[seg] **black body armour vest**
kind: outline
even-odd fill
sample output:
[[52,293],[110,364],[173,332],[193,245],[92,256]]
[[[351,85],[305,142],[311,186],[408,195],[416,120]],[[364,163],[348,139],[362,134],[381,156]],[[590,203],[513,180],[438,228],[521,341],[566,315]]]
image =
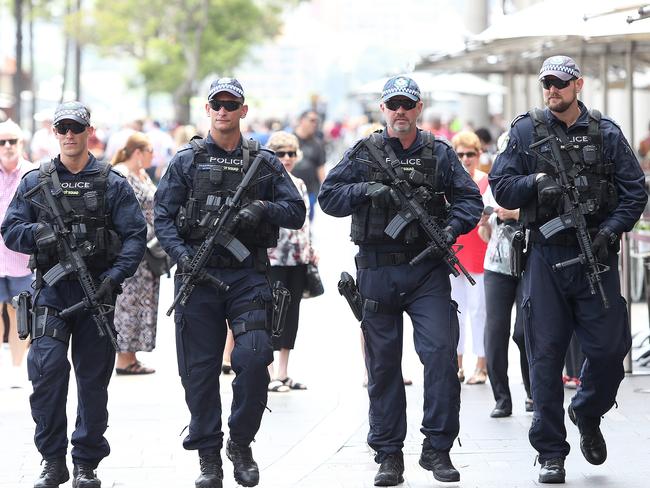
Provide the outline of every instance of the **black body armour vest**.
[[[579,194],[579,200],[585,212],[585,219],[590,229],[597,229],[599,225],[618,204],[617,192],[614,179],[615,169],[614,162],[604,160],[603,139],[599,128],[601,115],[597,110],[590,110],[588,128],[565,134],[563,138],[572,149],[561,151],[569,182],[574,181]],[[520,219],[526,227],[536,228],[558,215],[558,209],[538,205],[534,198],[531,203],[522,208]],[[543,110],[535,109],[529,112],[534,124],[534,142],[544,139],[554,132],[545,124]],[[556,170],[548,163],[537,157],[534,172],[543,172],[556,178]],[[549,145],[543,145],[539,150],[551,159],[551,149]]]
[[[441,226],[447,217],[447,211],[443,185],[441,176],[438,171],[438,160],[433,154],[433,146],[435,139],[431,133],[423,131],[424,145],[418,154],[399,161],[399,167],[395,168],[396,172],[400,178],[407,180],[416,189],[421,188],[422,194],[427,195],[427,201],[424,205],[430,215],[436,218]],[[417,222],[412,222],[403,230],[398,239],[394,240],[383,231],[400,209],[396,206],[392,205],[388,207],[373,207],[370,199],[352,213],[351,238],[355,244],[376,245],[399,242],[410,247],[420,247],[426,245],[426,241],[420,230]],[[354,157],[360,153],[366,155],[372,164],[357,157],[357,162],[369,164],[366,182],[379,182],[389,185],[391,180],[379,169],[378,164],[365,146],[366,141],[378,148],[386,159],[390,160],[385,147],[386,142],[379,130],[358,143],[356,148],[349,157]]]
[[[243,159],[216,157],[208,155],[204,139],[197,137],[190,141],[194,155],[193,159],[194,173],[192,187],[186,204],[181,207],[177,216],[176,223],[180,235],[191,245],[198,246],[204,241],[208,228],[202,222],[203,218],[210,213],[218,210],[228,197],[232,197],[241,181],[250,164],[252,158],[256,156],[260,147],[258,141],[242,139]],[[279,228],[263,220],[256,229],[242,231],[238,231],[236,237],[250,250],[254,248],[267,248],[276,246],[279,234]],[[259,199],[257,185],[253,185],[242,199],[242,207],[254,200]]]
[[[106,189],[111,166],[105,163],[98,163],[99,171],[83,174],[81,179],[60,179],[53,160],[40,165],[38,181],[47,181],[49,187],[56,192],[61,188],[63,195],[60,200],[62,209],[65,213],[64,220],[71,230],[89,269],[95,272],[105,271],[114,263],[121,249],[121,241],[114,229],[111,217],[106,204]],[[50,253],[36,252],[31,258],[29,266],[44,273],[63,258],[62,250],[58,247]],[[38,222],[52,223],[51,219],[44,210],[36,209]]]

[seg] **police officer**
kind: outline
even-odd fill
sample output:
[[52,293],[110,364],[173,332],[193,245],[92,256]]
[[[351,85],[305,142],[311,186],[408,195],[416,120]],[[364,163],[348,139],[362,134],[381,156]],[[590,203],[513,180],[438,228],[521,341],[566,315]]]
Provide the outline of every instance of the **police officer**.
[[[37,192],[34,203],[24,196],[39,184],[46,184],[46,190],[61,196],[59,200],[80,249],[84,249],[84,262],[98,285],[96,297],[100,303],[113,304],[120,284],[134,273],[143,256],[146,243],[146,225],[133,191],[125,178],[104,163],[100,163],[88,151],[88,138],[94,134],[88,109],[81,102],[65,102],[55,110],[53,131],[60,145],[60,154],[23,177],[2,224],[2,234],[7,246],[14,251],[32,255],[31,262],[36,269],[36,275],[30,350],[28,356],[28,373],[34,391],[30,398],[32,416],[36,423],[35,443],[44,460],[44,469],[34,488],[56,487],[70,479],[65,459],[68,444],[67,435],[66,402],[70,369],[67,358],[69,341],[72,337],[72,361],[75,372],[79,399],[75,429],[72,435],[73,488],[99,488],[101,483],[94,473],[100,461],[110,453],[109,444],[103,435],[107,427],[107,389],[114,364],[115,352],[107,334],[100,336],[90,310],[83,308],[63,318],[57,313],[83,301],[85,296],[74,272],[50,286],[42,278],[44,273],[66,257],[57,241],[51,214],[36,204],[48,206],[43,196]],[[108,319],[112,327],[112,313]]]
[[[600,419],[613,405],[619,385],[624,376],[623,360],[631,344],[625,300],[620,296],[617,253],[620,234],[631,229],[643,211],[647,198],[643,185],[643,174],[634,153],[618,126],[610,119],[593,110],[589,110],[576,98],[585,84],[575,60],[565,56],[553,56],[544,61],[539,75],[546,107],[543,111],[536,109],[514,120],[490,174],[490,182],[497,202],[505,208],[521,208],[520,219],[530,231],[529,254],[523,281],[523,308],[526,342],[535,411],[529,433],[530,442],[538,452],[541,465],[539,483],[563,483],[565,479],[564,460],[569,452],[564,423],[562,369],[568,345],[574,330],[586,357],[581,376],[581,383],[568,408],[569,417],[579,430],[581,450],[588,463],[603,464],[607,455],[606,444],[599,427]],[[590,289],[585,265],[579,264],[554,271],[552,265],[575,258],[580,252],[575,229],[565,229],[545,239],[539,227],[561,213],[564,189],[560,187],[550,144],[531,145],[549,136],[557,139],[565,169],[579,193],[579,201],[593,244],[593,253],[606,271],[599,274],[609,305],[607,309],[597,289],[594,295]]]
[[266,403],[269,378],[267,367],[273,360],[267,316],[271,299],[271,291],[265,274],[268,264],[266,248],[276,246],[279,226],[298,230],[304,222],[306,210],[302,199],[280,162],[271,151],[259,148],[253,140],[242,139],[239,122],[248,112],[241,84],[235,78],[220,78],[211,83],[205,111],[211,122],[209,133],[205,139],[194,139],[173,157],[155,195],[155,229],[158,238],[168,254],[178,262],[177,283],[204,239],[207,230],[202,218],[210,211],[218,210],[219,202],[232,195],[252,160],[260,153],[268,164],[259,175],[263,178],[245,195],[246,202],[237,215],[236,237],[250,250],[250,256],[240,263],[224,247],[217,247],[209,261],[207,272],[229,285],[228,291],[222,292],[207,284],[197,285],[185,306],[177,305],[175,314],[178,367],[191,417],[189,432],[183,443],[185,449],[199,451],[201,473],[196,482],[196,488],[221,488],[223,476],[220,452],[223,441],[219,376],[228,323],[235,337],[235,346],[230,359],[237,377],[233,381],[233,400],[229,423],[230,433],[225,452],[233,463],[235,480],[243,486],[256,486],[259,480],[259,471],[249,446],[258,430]]
[[387,128],[357,142],[326,177],[319,195],[319,202],[324,212],[337,217],[352,215],[351,238],[359,247],[356,263],[359,290],[365,302],[361,326],[365,339],[365,350],[370,406],[368,443],[376,452],[375,460],[380,466],[374,481],[376,486],[394,486],[403,481],[404,464],[402,451],[407,428],[405,394],[401,369],[401,357],[403,334],[402,313],[408,313],[413,323],[415,348],[424,366],[424,414],[421,431],[425,435],[419,464],[440,481],[458,481],[461,477],[450,460],[449,451],[459,431],[460,386],[457,376],[457,348],[459,329],[456,306],[450,296],[449,267],[438,257],[431,256],[413,267],[408,262],[426,248],[426,240],[417,222],[411,222],[395,240],[383,231],[399,209],[399,203],[378,163],[380,158],[390,160],[397,173],[431,195],[426,204],[427,210],[443,229],[448,243],[453,243],[458,235],[466,233],[476,226],[483,207],[479,190],[462,166],[449,143],[417,128],[416,121],[423,108],[418,85],[409,77],[399,76],[388,80],[383,89],[380,106]]

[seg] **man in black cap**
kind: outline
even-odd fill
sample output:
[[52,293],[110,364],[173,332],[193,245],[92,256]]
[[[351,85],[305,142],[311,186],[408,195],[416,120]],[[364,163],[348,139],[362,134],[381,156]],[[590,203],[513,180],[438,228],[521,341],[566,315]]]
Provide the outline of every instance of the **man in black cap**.
[[[606,444],[599,427],[601,417],[614,405],[619,385],[624,376],[623,360],[631,345],[626,305],[620,294],[617,253],[621,234],[631,230],[643,211],[647,200],[643,174],[633,151],[616,123],[594,110],[589,110],[577,98],[584,84],[579,67],[569,56],[552,56],[544,61],[539,74],[546,110],[535,109],[516,118],[502,143],[490,176],[490,183],[497,202],[505,208],[521,208],[520,219],[529,231],[528,259],[523,279],[522,305],[532,393],[535,409],[529,438],[541,461],[539,483],[565,483],[564,460],[569,452],[564,422],[562,370],[568,345],[574,331],[586,357],[580,378],[581,382],[568,408],[569,417],[579,430],[581,451],[587,461],[597,465],[604,462],[607,455]],[[579,242],[574,218],[569,218],[570,208],[577,208],[585,222],[587,235]],[[548,221],[557,232],[549,233]],[[588,266],[590,257],[596,261],[594,266]]]
[[[115,351],[105,330],[99,333],[89,302],[80,282],[81,274],[72,269],[68,243],[63,246],[64,234],[71,235],[93,282],[89,287],[96,288],[95,299],[109,311],[124,279],[133,275],[143,256],[146,244],[146,223],[132,189],[126,179],[106,164],[98,162],[88,151],[88,138],[94,134],[88,109],[79,102],[65,102],[55,110],[53,130],[60,144],[60,154],[23,177],[0,229],[7,247],[15,251],[32,255],[30,265],[37,270],[31,309],[31,345],[28,356],[28,373],[34,391],[30,398],[32,416],[36,423],[35,443],[44,460],[44,469],[34,488],[55,488],[70,479],[65,459],[68,444],[67,433],[66,404],[70,367],[67,357],[69,341],[72,337],[72,360],[78,389],[78,406],[74,432],[72,432],[73,488],[100,488],[95,472],[98,464],[111,451],[103,434],[107,427],[107,389],[115,359]],[[64,264],[61,276],[49,278],[46,273],[59,263]],[[54,206],[44,197],[49,191],[57,202]],[[55,219],[53,206],[61,209],[60,219]],[[73,313],[60,313],[76,305],[80,305]],[[106,316],[112,329],[112,313]]]
[[182,443],[187,450],[199,450],[201,473],[195,484],[197,488],[221,488],[223,476],[220,452],[223,442],[219,377],[228,323],[236,340],[230,359],[236,376],[233,382],[233,400],[229,422],[230,433],[225,452],[233,463],[235,481],[244,486],[256,486],[259,481],[259,471],[250,447],[259,428],[267,400],[267,389],[270,378],[267,367],[273,360],[270,334],[271,290],[265,274],[268,266],[267,248],[276,246],[279,226],[298,230],[304,222],[306,210],[302,198],[273,152],[262,148],[253,140],[242,139],[240,121],[248,112],[241,84],[235,78],[219,78],[211,84],[205,109],[211,123],[206,139],[194,139],[173,157],[155,195],[155,228],[158,239],[169,255],[177,261],[176,288],[221,210],[232,196],[254,159],[259,156],[265,161],[252,186],[244,195],[243,204],[229,230],[251,253],[241,262],[219,244],[208,259],[207,273],[228,285],[228,290],[218,290],[206,282],[197,284],[185,305],[179,303],[175,309],[176,335],[179,371],[191,417],[188,434]]
[[[416,121],[423,107],[418,86],[410,77],[398,76],[388,80],[383,89],[380,106],[387,128],[357,142],[330,172],[323,183],[319,196],[320,205],[324,212],[337,217],[352,216],[351,238],[360,247],[356,260],[359,293],[364,300],[362,321],[370,403],[368,444],[376,451],[375,460],[380,466],[374,481],[376,486],[393,486],[403,482],[404,461],[402,452],[407,429],[405,392],[401,368],[404,311],[409,315],[413,323],[415,348],[424,366],[424,412],[421,431],[425,436],[419,463],[439,481],[450,482],[459,481],[460,475],[451,462],[449,452],[459,431],[460,385],[457,376],[457,349],[459,328],[456,305],[451,299],[449,269],[436,250],[414,267],[408,263],[426,249],[429,243],[419,223],[411,220],[395,239],[385,232],[398,214],[410,219],[393,187],[401,184],[424,205],[427,216],[439,225],[448,244],[452,244],[458,236],[472,230],[479,220],[483,206],[479,190],[462,166],[449,143],[417,128]],[[391,180],[380,166],[384,161],[390,164],[401,183]]]

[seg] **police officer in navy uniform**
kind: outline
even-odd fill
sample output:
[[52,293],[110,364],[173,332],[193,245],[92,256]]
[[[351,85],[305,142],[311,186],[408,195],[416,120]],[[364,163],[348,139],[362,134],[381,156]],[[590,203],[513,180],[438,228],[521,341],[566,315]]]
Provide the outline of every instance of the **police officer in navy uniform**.
[[[617,253],[621,234],[631,230],[643,211],[647,198],[643,184],[644,177],[634,153],[618,126],[610,119],[593,110],[588,110],[577,98],[585,83],[574,59],[564,56],[552,56],[544,61],[539,77],[543,87],[544,110],[534,110],[515,119],[490,174],[490,183],[498,203],[507,209],[521,208],[520,219],[530,231],[528,260],[523,279],[523,312],[532,391],[535,410],[529,434],[530,442],[539,454],[541,483],[563,483],[565,479],[564,460],[569,452],[564,422],[562,370],[568,345],[574,330],[586,357],[581,374],[581,383],[568,408],[569,417],[579,430],[581,450],[588,463],[603,464],[607,455],[606,444],[599,427],[601,417],[614,405],[618,387],[624,376],[623,360],[631,345],[626,304],[620,293]],[[579,196],[579,201],[593,244],[593,252],[598,261],[610,269],[600,274],[605,295],[609,302],[608,309],[599,293],[591,294],[584,264],[578,264],[554,271],[552,265],[574,258],[581,252],[574,229],[565,229],[545,239],[539,227],[560,214],[563,194],[555,168],[541,157],[552,157],[549,144],[541,144],[537,155],[530,146],[550,135],[558,138],[564,166],[573,177]]]
[[[67,433],[66,405],[70,368],[67,357],[70,338],[72,343],[72,360],[78,391],[78,405],[75,429],[72,435],[73,488],[98,488],[101,484],[95,473],[98,463],[111,452],[104,435],[107,425],[107,389],[115,361],[115,352],[107,334],[101,337],[89,309],[80,309],[64,319],[58,316],[59,312],[82,301],[84,294],[74,272],[50,286],[42,280],[43,274],[65,257],[56,243],[50,215],[26,199],[25,194],[45,180],[52,194],[62,191],[61,204],[71,212],[66,215],[80,249],[84,249],[84,261],[97,283],[97,300],[113,306],[121,282],[134,274],[143,256],[146,244],[146,223],[132,189],[125,178],[88,152],[88,138],[94,134],[88,110],[81,102],[62,103],[55,111],[53,129],[61,150],[58,156],[25,175],[19,186],[2,225],[2,235],[7,246],[14,251],[32,255],[31,262],[36,271],[31,345],[28,356],[28,374],[34,390],[30,398],[32,416],[36,423],[35,444],[44,460],[44,469],[34,488],[56,487],[70,479],[65,459],[68,444]],[[35,326],[45,314],[44,328]],[[45,201],[40,194],[37,198],[42,205]],[[112,313],[109,318],[112,327]]]
[[319,202],[324,212],[337,217],[352,215],[351,238],[360,247],[356,260],[359,291],[365,301],[361,326],[365,339],[365,350],[370,406],[368,443],[376,453],[375,460],[380,466],[374,481],[376,486],[393,486],[403,482],[404,463],[402,451],[407,430],[405,394],[401,369],[404,311],[413,321],[415,348],[424,366],[424,414],[421,431],[425,435],[419,464],[441,481],[458,481],[461,477],[450,460],[449,451],[459,431],[460,385],[457,378],[457,347],[459,332],[456,304],[450,298],[449,268],[439,257],[431,256],[413,267],[408,262],[426,248],[426,241],[416,222],[411,222],[395,240],[383,231],[399,209],[399,203],[377,163],[379,157],[392,159],[401,178],[407,178],[417,186],[424,186],[432,197],[426,204],[426,208],[444,230],[447,241],[452,244],[457,236],[468,232],[478,223],[483,207],[479,190],[462,166],[449,143],[417,128],[416,121],[423,108],[418,85],[409,77],[397,76],[388,80],[383,89],[380,106],[388,128],[357,142],[326,177],[319,195]]
[[201,221],[204,216],[227,197],[232,195],[254,157],[260,153],[272,169],[264,168],[260,176],[264,177],[246,195],[246,202],[237,215],[236,237],[250,250],[250,256],[240,263],[225,248],[217,247],[209,261],[207,271],[230,286],[227,292],[221,292],[208,284],[198,284],[185,306],[177,305],[175,314],[178,367],[191,417],[189,432],[183,443],[185,449],[199,451],[201,474],[196,481],[196,488],[221,488],[223,476],[220,452],[223,441],[219,376],[228,323],[235,337],[235,346],[230,359],[237,377],[233,381],[233,400],[229,422],[230,433],[225,452],[233,463],[235,480],[243,486],[256,486],[259,480],[258,467],[253,458],[250,446],[259,428],[267,400],[269,377],[267,367],[273,360],[267,316],[271,299],[271,290],[265,274],[268,264],[266,248],[276,246],[279,226],[298,230],[304,222],[306,210],[302,198],[272,151],[259,148],[253,140],[242,139],[239,122],[247,115],[248,107],[244,102],[244,89],[235,78],[220,78],[211,83],[205,110],[211,122],[209,133],[205,139],[195,139],[175,155],[160,183],[155,196],[155,229],[158,238],[168,254],[178,262],[177,279],[184,272],[204,238],[207,229]]

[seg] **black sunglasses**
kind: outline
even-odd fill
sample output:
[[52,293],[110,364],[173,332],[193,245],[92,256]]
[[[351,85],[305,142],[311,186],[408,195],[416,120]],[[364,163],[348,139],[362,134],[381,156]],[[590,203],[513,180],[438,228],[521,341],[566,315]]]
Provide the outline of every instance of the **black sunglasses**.
[[282,158],[286,156],[292,157],[292,158],[297,156],[297,151],[276,151],[275,153],[278,158]]
[[549,78],[544,77],[541,81],[541,83],[544,89],[549,90],[551,86],[561,90],[567,87],[574,79],[567,80],[565,81],[555,77]]
[[67,123],[62,123],[55,125],[55,129],[58,134],[63,135],[67,134],[68,131],[72,131],[74,135],[75,134],[81,134],[86,130],[87,126],[77,122],[65,122]]
[[478,154],[475,152],[458,152],[456,153],[459,159],[461,159],[464,157],[472,158],[476,156]]
[[241,102],[235,101],[209,100],[210,107],[215,111],[219,111],[222,107],[226,109],[226,111],[231,112],[238,110],[243,104]]
[[17,144],[18,140],[19,139],[15,138],[13,139],[0,139],[0,146],[5,146],[7,142],[8,143],[13,146]]
[[385,107],[392,111],[395,111],[402,107],[406,110],[411,110],[416,107],[417,101],[412,100],[408,99],[390,99],[384,103]]

